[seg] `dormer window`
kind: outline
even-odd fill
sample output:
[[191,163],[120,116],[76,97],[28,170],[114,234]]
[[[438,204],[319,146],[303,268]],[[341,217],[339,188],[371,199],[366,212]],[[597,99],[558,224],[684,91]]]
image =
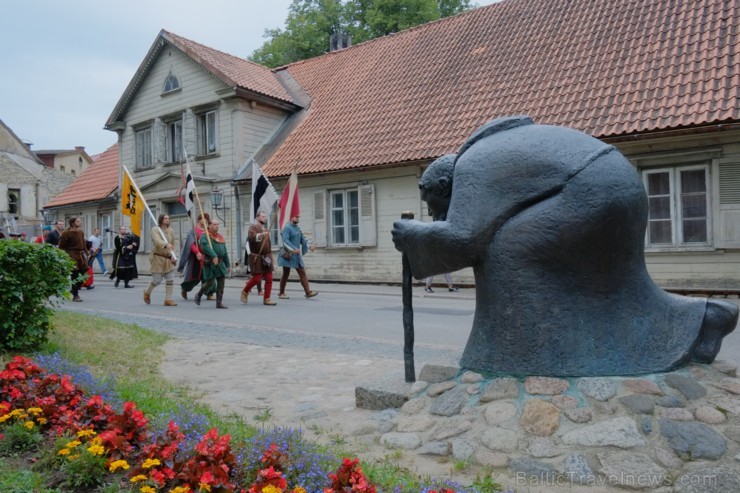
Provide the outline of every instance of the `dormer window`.
[[163,93],[169,93],[180,89],[180,83],[178,78],[174,74],[170,73],[165,81],[163,89]]

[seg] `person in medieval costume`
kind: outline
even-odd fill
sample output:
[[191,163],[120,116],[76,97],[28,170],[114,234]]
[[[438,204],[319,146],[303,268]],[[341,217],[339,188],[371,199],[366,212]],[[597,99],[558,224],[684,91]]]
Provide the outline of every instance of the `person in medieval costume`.
[[134,288],[130,281],[139,277],[136,263],[136,255],[139,248],[140,240],[138,236],[132,233],[128,233],[125,226],[119,227],[119,234],[114,240],[113,271],[110,276],[116,279],[115,284],[116,289],[119,285],[120,281],[124,281],[124,288]]
[[248,295],[252,287],[259,284],[264,276],[265,282],[265,290],[263,305],[273,306],[277,304],[270,299],[273,280],[274,262],[271,251],[271,244],[269,232],[267,228],[267,215],[265,211],[261,210],[257,214],[254,222],[250,227],[248,233],[248,243],[250,252],[248,260],[250,269],[253,274],[253,276],[246,284],[241,293],[241,301],[245,304],[248,300]]
[[165,295],[164,306],[178,306],[173,298],[174,284],[174,275],[176,260],[173,254],[175,249],[174,242],[174,234],[170,226],[170,217],[166,214],[160,214],[158,218],[158,224],[151,231],[151,237],[153,246],[150,256],[150,272],[152,277],[143,294],[143,299],[146,304],[151,304],[151,293],[163,280],[165,283]]
[[[181,295],[183,299],[187,299],[188,293],[194,289],[202,279],[202,271],[204,256],[199,245],[199,241],[210,221],[210,217],[208,213],[202,213],[198,215],[197,222],[193,229],[189,232],[183,245],[182,251],[177,270],[179,273],[184,274],[184,280],[181,284]],[[205,292],[209,301],[215,299],[215,284],[210,291]]]
[[283,227],[282,234],[283,247],[277,264],[283,268],[278,297],[281,299],[289,299],[285,291],[291,268],[295,269],[299,276],[300,282],[304,290],[306,298],[313,298],[319,293],[310,289],[303,258],[306,253],[314,250],[314,246],[308,244],[307,240],[298,226],[300,216],[296,215],[290,218],[290,222]]
[[79,279],[83,274],[87,272],[88,267],[86,254],[87,250],[85,236],[81,228],[81,219],[75,215],[69,218],[69,228],[63,231],[60,236],[58,248],[67,253],[74,262],[74,266],[71,275],[72,282],[71,289],[74,303],[83,301],[78,294],[79,289],[82,284]]
[[225,283],[225,277],[230,271],[230,264],[227,249],[224,238],[218,233],[220,222],[214,219],[208,224],[208,233],[201,236],[199,241],[201,249],[205,256],[202,274],[203,283],[195,299],[195,304],[200,305],[202,297],[207,290],[216,284],[216,307],[223,309],[229,308],[223,304],[223,298]]

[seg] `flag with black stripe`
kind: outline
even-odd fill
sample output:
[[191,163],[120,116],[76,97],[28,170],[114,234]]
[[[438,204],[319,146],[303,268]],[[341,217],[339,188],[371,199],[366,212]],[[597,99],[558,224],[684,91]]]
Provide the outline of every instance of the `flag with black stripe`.
[[270,216],[275,203],[278,201],[278,196],[275,190],[269,181],[255,161],[252,161],[252,199],[250,209],[250,220],[253,222],[258,211],[263,210]]

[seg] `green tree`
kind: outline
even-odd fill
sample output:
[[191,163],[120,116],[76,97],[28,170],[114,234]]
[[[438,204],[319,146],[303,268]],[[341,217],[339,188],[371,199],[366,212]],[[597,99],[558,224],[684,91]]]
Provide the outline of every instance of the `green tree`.
[[268,40],[250,56],[251,60],[272,68],[320,55],[328,51],[330,34],[345,32],[350,35],[354,44],[462,12],[476,6],[467,0],[293,0],[283,29],[267,29],[264,36]]

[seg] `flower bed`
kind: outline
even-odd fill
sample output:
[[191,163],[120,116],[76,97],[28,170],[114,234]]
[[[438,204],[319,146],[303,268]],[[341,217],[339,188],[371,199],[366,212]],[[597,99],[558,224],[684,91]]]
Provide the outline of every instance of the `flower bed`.
[[[193,448],[184,447],[185,436],[174,421],[170,421],[162,434],[149,429],[149,421],[133,402],[124,402],[122,412],[117,412],[98,395],[89,397],[71,382],[70,377],[47,372],[29,358],[15,356],[0,374],[0,424],[38,432],[57,441],[61,467],[74,472],[70,464],[98,464],[101,477],[105,472],[124,476],[143,493],[166,491],[171,493],[206,492],[278,493],[285,491],[304,493],[307,489],[298,485],[288,488],[285,472],[292,465],[289,456],[274,443],[262,453],[260,468],[249,486],[245,472],[249,467],[239,463],[232,449],[229,435],[222,435],[214,428],[205,433]],[[374,493],[376,488],[365,479],[357,460],[346,459],[335,474],[328,476],[324,493],[343,492]],[[7,439],[0,433],[0,441]]]
[[[88,396],[68,375],[49,372],[28,357],[15,356],[0,373],[0,451],[33,444],[43,440],[53,443],[53,460],[48,462],[65,474],[64,485],[76,487],[91,487],[101,483],[104,476],[112,477],[127,489],[144,493],[230,492],[251,493],[337,493],[341,492],[375,493],[376,488],[364,475],[358,459],[345,458],[337,468],[338,458],[319,452],[304,441],[299,432],[287,429],[263,430],[249,441],[232,446],[230,435],[222,435],[214,428],[200,434],[191,428],[184,432],[173,418],[160,430],[131,402],[118,403],[106,385],[89,384],[115,404],[110,404],[99,395]],[[63,360],[38,358],[51,366],[64,367]],[[454,489],[438,488],[440,493],[453,493]],[[423,492],[436,493],[434,489],[424,487]]]

